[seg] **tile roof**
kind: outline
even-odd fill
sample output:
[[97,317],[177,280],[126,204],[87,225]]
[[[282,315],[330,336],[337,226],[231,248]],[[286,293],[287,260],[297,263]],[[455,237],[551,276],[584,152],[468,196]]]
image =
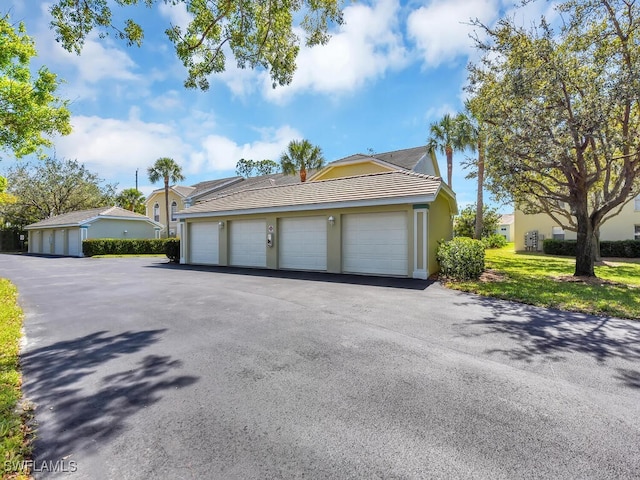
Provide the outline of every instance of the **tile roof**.
[[356,154],[334,161],[329,164],[332,165],[367,159],[377,159],[393,165],[397,166],[406,170],[413,170],[422,157],[427,153],[427,147],[425,146],[411,148],[381,153],[375,153],[370,155],[360,154]]
[[66,225],[80,225],[92,219],[99,217],[104,217],[133,218],[147,221],[151,221],[148,217],[116,206],[110,207],[102,207],[85,210],[71,212],[51,217],[27,226],[27,228],[52,227]]
[[504,214],[501,216],[500,223],[500,224],[504,225],[508,225],[513,224],[515,219],[515,215],[513,214]]
[[212,190],[216,190],[228,184],[230,185],[239,182],[243,180],[243,177],[239,176],[235,176],[233,177],[229,177],[205,181],[203,181],[193,185],[194,190],[189,193],[188,197],[196,197],[206,193],[207,191]]
[[[240,177],[241,180],[221,189],[216,190],[197,199],[197,201],[200,202],[209,200],[232,193],[253,189],[302,183],[300,181],[299,175],[289,175],[280,173],[244,178]],[[312,173],[308,173],[309,178]]]
[[[169,187],[169,188],[177,193],[183,197],[185,197],[195,190],[195,186],[174,185]],[[153,194],[160,193],[164,193],[164,187],[162,187],[152,191],[147,198],[147,201]]]
[[405,171],[391,171],[343,178],[339,178],[318,182],[308,182],[243,190],[225,194],[197,204],[178,213],[178,216],[184,215],[236,211],[275,209],[290,207],[307,207],[321,208],[325,205],[347,202],[358,202],[362,203],[384,201],[391,203],[400,203],[401,199],[409,197],[422,197],[420,201],[431,201],[439,191],[442,183],[441,178]]

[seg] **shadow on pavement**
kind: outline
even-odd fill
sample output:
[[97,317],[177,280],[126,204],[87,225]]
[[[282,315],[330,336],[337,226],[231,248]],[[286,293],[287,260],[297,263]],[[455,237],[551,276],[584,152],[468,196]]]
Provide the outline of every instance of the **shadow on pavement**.
[[[468,304],[481,305],[491,311],[491,315],[466,324],[485,327],[481,332],[469,333],[469,337],[491,334],[504,334],[515,341],[516,347],[508,349],[489,349],[487,354],[500,353],[512,359],[530,362],[541,357],[549,361],[562,361],[567,353],[581,353],[592,357],[600,363],[604,363],[609,359],[618,358],[634,361],[640,360],[640,322],[596,316],[579,313],[539,308],[517,303],[482,297],[478,297]],[[640,388],[640,371],[619,369],[617,378],[629,387]]]
[[424,290],[436,282],[432,280],[423,280],[406,278],[344,274],[339,274],[320,272],[314,272],[259,269],[236,267],[217,266],[183,265],[172,263],[154,263],[147,268],[157,268],[192,271],[196,271],[270,278],[280,278],[331,283],[339,283],[416,290]]
[[[109,334],[104,331],[29,351],[21,356],[26,396],[36,404],[36,414],[39,422],[44,416],[43,435],[36,438],[34,456],[37,461],[56,461],[82,448],[100,447],[101,441],[111,437],[123,429],[127,420],[139,410],[160,401],[162,391],[193,385],[198,377],[172,375],[173,370],[180,367],[182,363],[167,356],[147,355],[140,361],[124,371],[101,378],[89,378],[100,365],[117,358],[135,353],[158,341],[165,329]],[[47,410],[51,410],[52,416],[48,416]]]

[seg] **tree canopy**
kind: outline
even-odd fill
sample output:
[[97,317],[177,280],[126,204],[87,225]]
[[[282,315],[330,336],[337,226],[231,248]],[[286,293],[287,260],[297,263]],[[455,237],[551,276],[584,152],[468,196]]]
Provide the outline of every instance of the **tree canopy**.
[[27,163],[19,163],[10,168],[7,176],[8,184],[7,191],[16,197],[16,202],[2,207],[4,219],[13,225],[21,227],[53,216],[79,210],[111,205],[114,203],[115,185],[107,184],[96,174],[89,171],[81,164],[74,160],[59,160],[55,158],[46,158],[43,162]]
[[140,191],[135,188],[128,188],[120,192],[115,198],[116,205],[126,209],[144,215],[146,212],[145,203],[145,197]]
[[545,213],[566,229],[577,232],[576,275],[594,276],[594,261],[598,247],[598,233],[601,225],[619,212],[624,205],[640,192],[640,4],[623,0],[567,0],[557,7],[563,16],[564,24],[555,29],[543,18],[536,28],[523,28],[507,17],[491,28],[478,24],[488,36],[477,45],[485,54],[480,62],[470,67],[470,90],[474,113],[488,125],[488,152],[486,166],[488,186],[498,197],[514,200],[518,208],[528,213]]
[[8,151],[18,158],[39,151],[43,147],[51,146],[50,135],[59,134],[65,135],[71,132],[70,113],[67,108],[68,102],[58,98],[55,94],[60,82],[55,74],[51,72],[45,67],[40,68],[35,76],[32,75],[30,64],[32,58],[37,55],[34,41],[27,34],[24,24],[12,25],[8,15],[0,16],[0,150]]
[[266,159],[259,161],[257,161],[242,158],[236,164],[236,174],[246,178],[254,176],[268,175],[279,172],[279,165],[272,160]]
[[479,236],[475,237],[475,232],[477,221],[477,209],[476,205],[469,205],[460,211],[459,215],[455,217],[454,224],[454,235],[457,236],[475,238],[480,239],[488,237],[496,233],[496,231],[500,224],[501,216],[495,209],[484,206],[482,210],[482,230]]
[[427,149],[433,160],[438,151],[445,154],[447,161],[447,185],[452,188],[453,151],[462,151],[475,145],[469,135],[467,118],[462,113],[455,116],[446,113],[439,121],[435,122],[430,125],[430,136],[427,142]]
[[[342,0],[301,0],[293,2],[260,2],[245,0],[163,0],[174,6],[181,4],[185,6],[190,18],[188,26],[172,25],[166,30],[166,34],[175,47],[176,54],[188,71],[185,87],[207,90],[209,86],[208,75],[225,71],[226,51],[230,51],[240,68],[263,68],[269,71],[274,86],[289,84],[293,78],[300,41],[296,31],[300,29],[304,34],[305,43],[308,47],[328,42],[330,24],[342,24]],[[143,27],[131,18],[118,25],[114,23],[111,3],[104,0],[56,0],[51,8],[52,24],[58,40],[66,50],[80,53],[86,38],[92,30],[97,29],[101,36],[113,33],[131,45],[141,45],[144,37]],[[117,0],[116,5],[120,7],[143,4],[151,8],[162,0]]]
[[299,174],[301,182],[306,182],[307,170],[316,170],[321,168],[326,164],[320,147],[312,145],[307,139],[303,140],[293,140],[289,143],[286,151],[281,154],[280,163],[283,173],[291,175]]

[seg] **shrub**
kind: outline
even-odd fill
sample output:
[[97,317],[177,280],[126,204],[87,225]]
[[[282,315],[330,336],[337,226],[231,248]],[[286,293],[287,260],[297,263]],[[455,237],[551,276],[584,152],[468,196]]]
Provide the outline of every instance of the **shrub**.
[[92,239],[84,240],[82,246],[84,255],[89,257],[96,255],[122,255],[131,254],[135,255],[146,254],[162,254],[166,253],[165,245],[168,241],[173,239],[121,239],[103,238],[101,239]]
[[575,257],[576,253],[576,240],[564,240],[548,239],[544,239],[543,244],[543,252],[547,254],[565,256],[571,256]]
[[486,237],[481,240],[483,244],[485,249],[490,248],[501,248],[506,246],[507,242],[506,238],[499,234],[493,234],[487,237]]
[[479,240],[475,240],[465,237],[457,237],[452,240],[441,244],[438,249],[437,256],[441,269],[441,273],[445,276],[454,280],[466,280],[479,278],[485,267],[485,255],[483,243]]
[[[600,253],[602,257],[635,258],[640,257],[640,240],[624,240],[620,241],[600,241]],[[554,255],[576,256],[576,240],[561,240],[545,239],[543,243],[543,253]]]
[[180,257],[180,239],[172,238],[166,240],[165,247],[165,251],[166,255],[172,263],[179,263]]

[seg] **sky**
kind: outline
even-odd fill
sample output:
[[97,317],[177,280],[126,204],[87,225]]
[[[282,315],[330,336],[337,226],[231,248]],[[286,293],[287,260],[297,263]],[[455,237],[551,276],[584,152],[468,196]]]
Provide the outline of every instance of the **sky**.
[[[331,27],[331,39],[326,45],[310,48],[302,47],[297,60],[297,70],[290,85],[273,89],[267,71],[238,69],[232,57],[228,55],[226,72],[211,76],[209,91],[184,89],[186,73],[164,32],[171,24],[185,25],[189,17],[183,4],[173,6],[160,2],[154,8],[130,7],[118,10],[117,17],[136,19],[146,31],[142,47],[130,47],[114,37],[101,38],[91,33],[80,56],[65,51],[56,41],[50,26],[49,3],[37,0],[7,0],[12,22],[23,21],[40,54],[32,63],[34,68],[45,65],[63,80],[58,96],[70,100],[73,134],[54,138],[56,157],[77,160],[108,182],[118,184],[118,190],[134,187],[138,170],[138,187],[145,195],[162,185],[150,183],[145,170],[159,157],[171,157],[182,167],[186,185],[235,175],[235,163],[240,159],[278,159],[291,140],[304,138],[321,147],[327,162],[358,153],[383,152],[426,145],[430,125],[447,113],[456,113],[463,108],[468,63],[480,59],[472,38],[471,18],[492,26],[503,15],[514,16],[522,25],[532,25],[542,14],[553,15],[551,2],[539,0],[521,8],[506,0],[390,0],[346,2],[344,10],[344,25]],[[476,201],[476,183],[461,166],[466,154],[454,154],[453,188],[461,208]],[[0,162],[0,174],[16,162],[3,153]],[[446,176],[446,159],[438,155],[441,172]],[[511,211],[511,205],[495,205],[504,213]],[[6,0],[0,11],[6,13]]]

